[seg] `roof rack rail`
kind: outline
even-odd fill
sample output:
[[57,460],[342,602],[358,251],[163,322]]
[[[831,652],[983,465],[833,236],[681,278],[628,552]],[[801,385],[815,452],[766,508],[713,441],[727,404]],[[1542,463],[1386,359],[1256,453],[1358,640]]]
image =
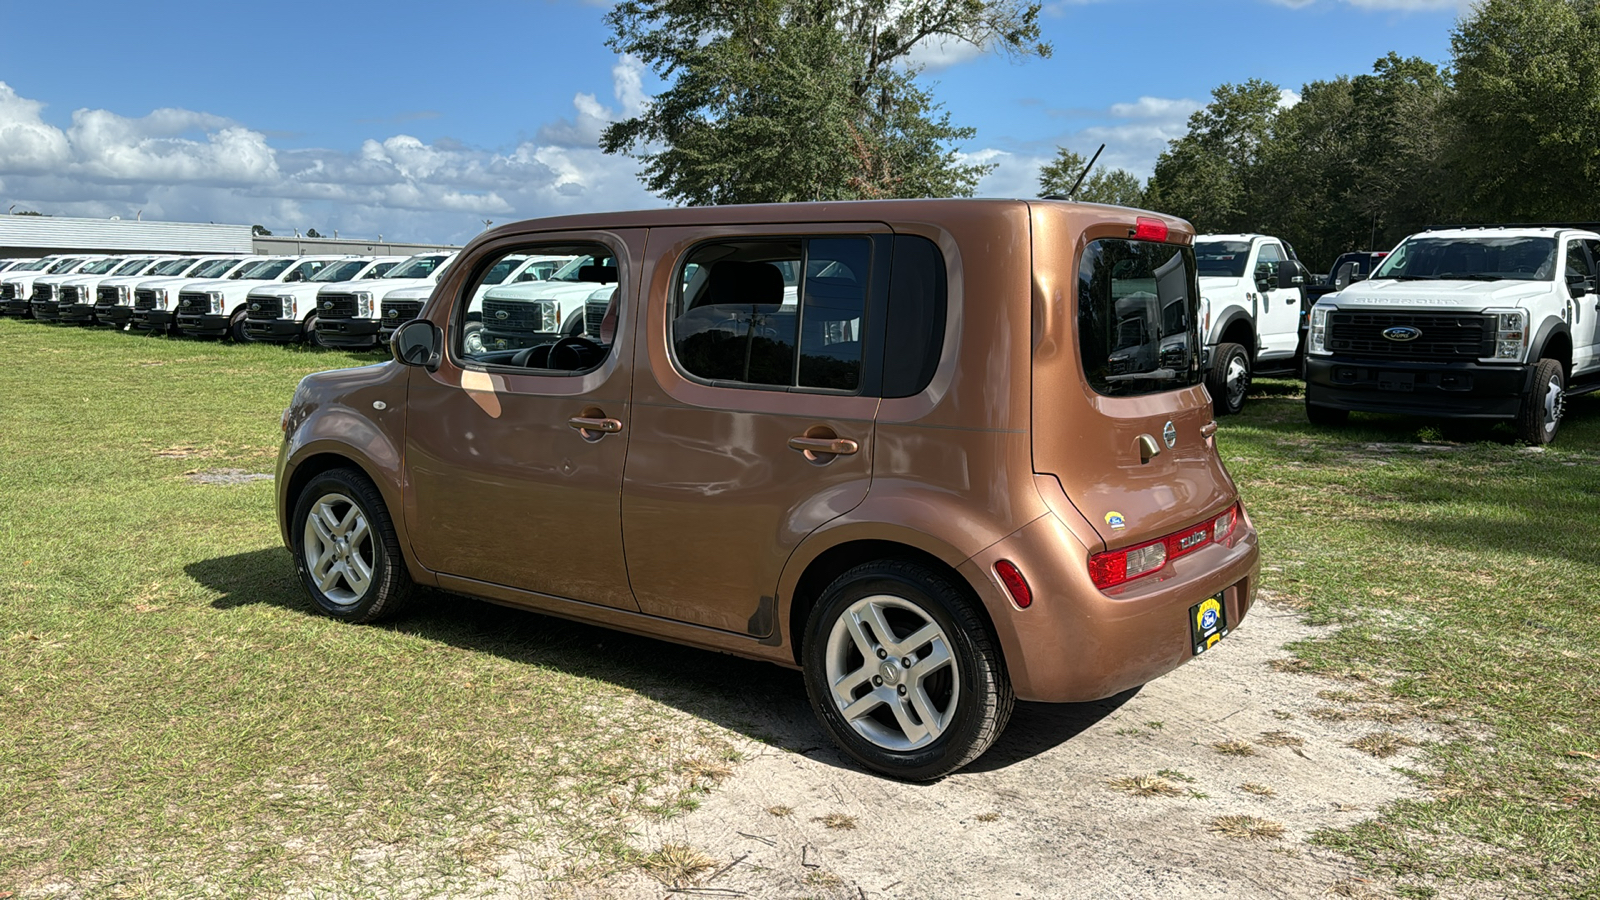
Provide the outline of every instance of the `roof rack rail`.
[[1523,222],[1521,223],[1483,223],[1439,225],[1424,227],[1422,231],[1488,229],[1545,228],[1577,229],[1595,231],[1600,231],[1600,222]]

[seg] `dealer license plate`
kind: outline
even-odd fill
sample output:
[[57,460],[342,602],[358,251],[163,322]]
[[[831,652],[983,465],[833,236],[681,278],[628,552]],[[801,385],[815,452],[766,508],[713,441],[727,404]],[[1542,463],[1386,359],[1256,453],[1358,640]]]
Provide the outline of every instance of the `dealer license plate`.
[[1199,655],[1220,641],[1228,632],[1222,594],[1219,593],[1189,608],[1189,621],[1194,655]]

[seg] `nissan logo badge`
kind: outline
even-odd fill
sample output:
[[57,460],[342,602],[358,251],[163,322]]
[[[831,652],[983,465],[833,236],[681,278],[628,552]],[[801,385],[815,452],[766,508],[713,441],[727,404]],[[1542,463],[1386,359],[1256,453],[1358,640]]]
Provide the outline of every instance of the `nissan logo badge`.
[[1391,341],[1402,342],[1412,341],[1420,337],[1422,333],[1419,329],[1409,326],[1397,326],[1385,329],[1382,333],[1383,337]]
[[504,310],[500,310],[495,313],[496,318],[502,320],[507,319],[509,315],[508,311]]
[[1167,448],[1171,449],[1175,446],[1177,434],[1174,424],[1169,420],[1165,425],[1163,431],[1163,438]]

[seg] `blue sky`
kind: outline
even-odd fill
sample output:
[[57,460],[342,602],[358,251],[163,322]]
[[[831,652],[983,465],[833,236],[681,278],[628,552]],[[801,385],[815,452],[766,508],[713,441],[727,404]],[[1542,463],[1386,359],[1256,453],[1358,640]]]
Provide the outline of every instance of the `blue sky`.
[[[347,2],[244,4],[166,0],[158,4],[0,1],[0,206],[53,214],[263,224],[281,234],[304,229],[394,240],[463,242],[493,222],[563,213],[664,205],[640,186],[632,159],[599,154],[595,144],[603,125],[640,108],[660,86],[651,73],[605,48],[604,1],[566,0],[440,4]],[[1052,59],[1017,62],[962,47],[929,48],[923,78],[957,123],[978,129],[962,153],[999,166],[980,186],[980,196],[1033,196],[1039,167],[1062,143],[1086,155],[1105,141],[1104,161],[1147,177],[1156,157],[1218,84],[1262,77],[1294,92],[1307,82],[1366,72],[1387,51],[1448,63],[1450,34],[1467,0],[1058,0],[1047,3],[1042,28],[1056,49]]]

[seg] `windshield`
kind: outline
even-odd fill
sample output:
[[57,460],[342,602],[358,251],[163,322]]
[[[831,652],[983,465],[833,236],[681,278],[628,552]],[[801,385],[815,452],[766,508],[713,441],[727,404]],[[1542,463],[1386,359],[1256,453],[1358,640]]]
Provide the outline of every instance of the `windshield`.
[[77,274],[94,275],[106,274],[123,262],[123,259],[113,258],[97,261],[86,266]]
[[58,274],[71,271],[84,262],[84,258],[70,258],[57,261],[47,270],[48,274]]
[[1419,280],[1554,280],[1557,244],[1554,238],[1540,237],[1415,237],[1406,240],[1389,256],[1373,275],[1373,279]]
[[238,280],[273,280],[293,263],[294,259],[269,259],[235,273],[230,278]]
[[401,278],[420,279],[430,277],[442,264],[448,257],[443,255],[414,258],[398,266],[385,275],[386,278]]
[[156,276],[172,276],[181,275],[187,268],[195,263],[195,258],[188,258],[168,261],[157,266],[148,274]]
[[331,264],[326,267],[308,279],[308,282],[324,283],[331,282],[339,282],[351,280],[367,265],[369,261],[359,260],[350,260]]
[[1239,278],[1244,276],[1250,249],[1250,242],[1234,241],[1197,241],[1194,246],[1194,250],[1199,277],[1228,277]]
[[112,274],[117,276],[132,275],[137,275],[150,266],[153,260],[147,258],[130,260],[115,270]]
[[[583,268],[596,265],[615,266],[615,260],[608,257],[597,262],[596,258],[591,256],[580,256],[567,263],[548,277],[547,281],[560,282],[588,283],[580,274]],[[785,284],[792,284],[790,277],[792,270],[781,265],[779,267],[785,274]]]
[[495,264],[483,278],[483,285],[497,285],[503,283],[510,274],[527,260],[527,256],[519,255],[512,255],[504,258]]
[[234,266],[238,265],[241,261],[237,259],[218,259],[204,264],[190,274],[197,279],[212,279],[224,277]]
[[38,259],[23,264],[16,267],[12,272],[31,272],[41,270],[52,264],[55,260],[45,259]]

